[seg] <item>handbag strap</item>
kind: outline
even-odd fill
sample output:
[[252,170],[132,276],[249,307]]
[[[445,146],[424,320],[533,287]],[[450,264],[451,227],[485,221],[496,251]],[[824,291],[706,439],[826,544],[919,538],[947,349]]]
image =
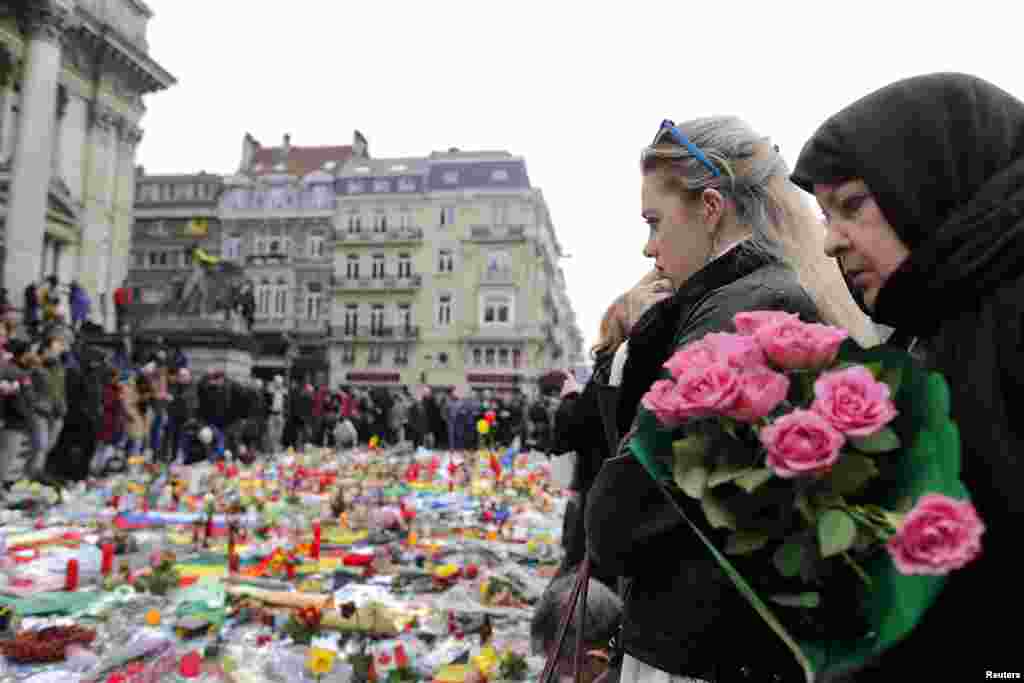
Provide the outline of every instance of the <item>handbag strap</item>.
[[576,582],[572,591],[563,616],[555,642],[555,646],[549,654],[543,671],[539,679],[539,683],[551,683],[566,636],[578,604],[580,608],[580,617],[574,661],[574,679],[576,683],[580,683],[582,676],[582,665],[584,650],[584,631],[583,627],[585,623],[587,591],[591,570],[589,559],[585,557],[578,570]]

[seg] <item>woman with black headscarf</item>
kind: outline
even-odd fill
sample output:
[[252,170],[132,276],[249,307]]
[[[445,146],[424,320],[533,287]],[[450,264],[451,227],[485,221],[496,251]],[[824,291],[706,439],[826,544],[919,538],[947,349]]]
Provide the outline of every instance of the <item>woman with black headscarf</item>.
[[792,180],[816,196],[828,223],[827,252],[839,260],[852,290],[875,321],[896,329],[892,340],[916,350],[950,382],[952,413],[962,435],[962,477],[987,527],[982,558],[951,576],[944,592],[912,634],[884,656],[871,671],[858,674],[857,681],[887,680],[903,669],[923,677],[932,668],[953,681],[955,669],[980,680],[989,672],[1020,672],[1024,667],[1016,630],[1000,622],[1000,615],[1016,616],[1022,603],[1016,554],[1024,504],[1020,491],[1024,482],[1024,103],[988,82],[961,74],[936,74],[899,81],[860,100],[828,119],[802,150]]

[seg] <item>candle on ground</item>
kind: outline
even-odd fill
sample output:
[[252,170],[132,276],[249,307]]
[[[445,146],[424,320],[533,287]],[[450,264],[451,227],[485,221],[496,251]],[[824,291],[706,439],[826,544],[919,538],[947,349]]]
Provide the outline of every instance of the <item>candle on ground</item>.
[[320,521],[313,521],[313,541],[311,547],[311,558],[315,560],[320,560],[321,544],[322,533]]
[[102,547],[102,552],[101,573],[105,576],[109,576],[113,570],[114,558],[114,545],[111,543],[104,543]]
[[72,558],[68,560],[66,570],[65,591],[74,591],[78,589],[79,577],[79,567],[77,559]]

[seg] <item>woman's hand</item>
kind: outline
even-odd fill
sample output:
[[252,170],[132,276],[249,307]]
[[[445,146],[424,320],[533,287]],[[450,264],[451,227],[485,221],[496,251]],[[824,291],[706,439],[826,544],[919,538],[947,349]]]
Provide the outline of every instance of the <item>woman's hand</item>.
[[569,371],[563,371],[566,378],[562,386],[560,394],[560,398],[564,399],[567,396],[573,393],[580,393],[581,389],[573,373]]
[[630,290],[623,297],[624,319],[622,323],[628,335],[633,327],[650,307],[661,301],[673,295],[673,287],[671,281],[656,269],[646,275]]

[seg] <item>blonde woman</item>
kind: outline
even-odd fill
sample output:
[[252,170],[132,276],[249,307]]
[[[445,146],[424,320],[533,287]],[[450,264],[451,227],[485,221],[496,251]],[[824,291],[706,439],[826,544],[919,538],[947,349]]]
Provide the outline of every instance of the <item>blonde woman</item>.
[[[649,230],[642,252],[655,263],[648,280],[650,289],[664,288],[666,280],[673,295],[651,306],[630,328],[628,341],[620,347],[616,364],[623,367],[617,407],[620,434],[629,432],[643,394],[665,372],[662,366],[674,350],[711,332],[731,332],[734,313],[750,310],[782,310],[800,314],[806,320],[823,320],[846,327],[865,346],[878,342],[873,327],[849,295],[838,268],[821,253],[824,228],[788,179],[789,169],[772,143],[737,117],[711,117],[678,125],[666,120],[642,155],[642,217]],[[606,462],[589,493],[585,514],[587,551],[597,573],[629,578],[621,637],[621,682],[759,681],[796,680],[802,675],[789,652],[725,577],[714,560],[632,454],[632,433],[621,442],[619,454]],[[670,458],[672,438],[644,433]],[[705,518],[693,500],[679,500],[693,521]],[[705,526],[704,532],[719,542],[721,534]]]

